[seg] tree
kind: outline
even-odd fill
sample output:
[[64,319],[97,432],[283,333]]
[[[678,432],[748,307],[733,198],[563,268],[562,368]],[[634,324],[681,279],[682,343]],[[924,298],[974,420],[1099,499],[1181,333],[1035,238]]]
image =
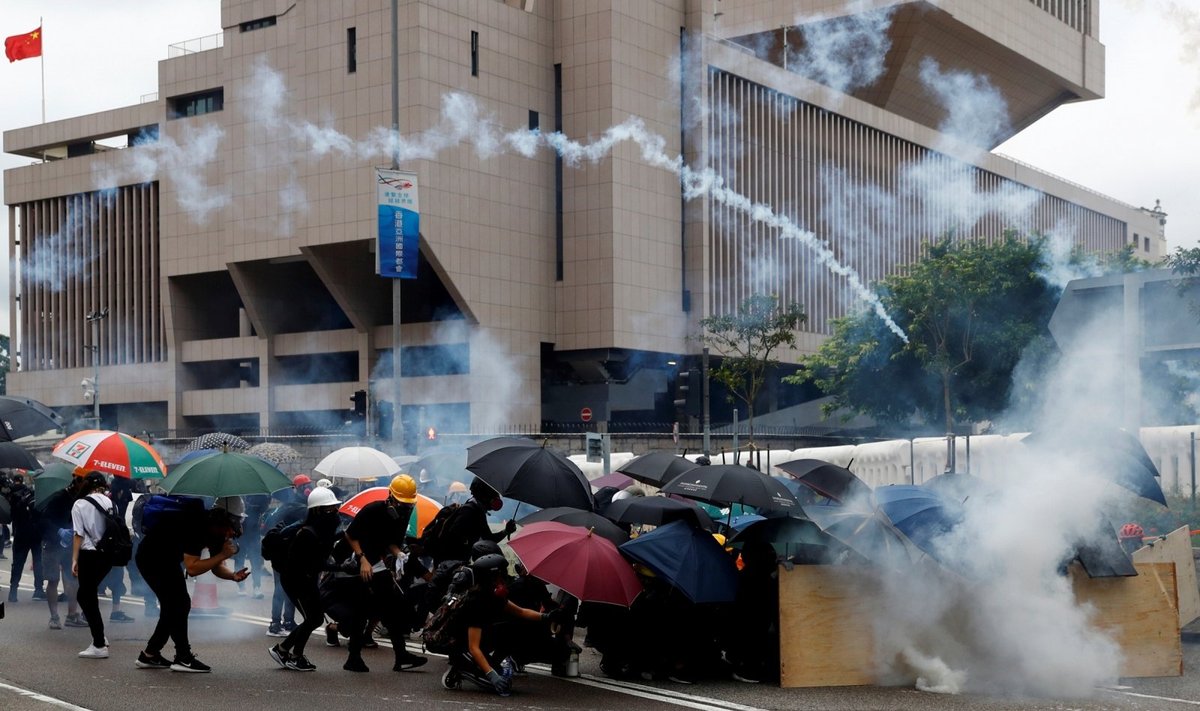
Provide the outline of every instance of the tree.
[[887,277],[877,289],[886,310],[908,336],[907,343],[891,332],[874,312],[866,311],[836,320],[832,337],[802,363],[807,369],[784,380],[793,384],[811,380],[833,398],[826,411],[842,408],[894,424],[917,415],[929,422],[941,420],[947,432],[952,432],[961,419],[986,419],[1001,411],[1008,401],[1012,372],[1026,349],[1039,340],[1049,341],[1047,325],[1057,300],[1054,291],[1038,273],[1043,265],[1043,240],[1022,241],[1009,233],[999,242],[942,240],[927,247],[925,255],[902,272]]
[[745,403],[748,423],[749,441],[754,442],[754,405],[770,370],[780,364],[772,355],[782,346],[795,347],[796,329],[808,319],[800,304],[782,306],[777,296],[757,294],[744,299],[734,314],[711,316],[700,321],[702,329],[700,340],[715,351],[720,360],[710,372],[711,377],[725,385],[732,394]]

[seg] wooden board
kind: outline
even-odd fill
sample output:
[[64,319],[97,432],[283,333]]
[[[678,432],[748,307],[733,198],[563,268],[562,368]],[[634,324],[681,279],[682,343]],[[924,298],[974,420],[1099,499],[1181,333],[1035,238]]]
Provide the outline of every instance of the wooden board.
[[1158,677],[1182,675],[1182,659],[1175,568],[1174,563],[1135,563],[1139,575],[1135,577],[1089,579],[1078,565],[1072,565],[1071,571],[1076,597],[1080,604],[1090,604],[1095,607],[1097,627],[1110,633],[1120,646],[1123,656],[1121,677]]
[[877,610],[880,603],[877,584],[869,570],[845,566],[799,565],[790,570],[780,569],[780,633],[781,687],[872,685],[877,681],[872,610]]
[[1198,585],[1196,567],[1192,549],[1190,532],[1188,526],[1183,526],[1162,538],[1157,538],[1134,553],[1132,557],[1135,563],[1174,563],[1179,599],[1179,623],[1181,628],[1200,617],[1200,585]]

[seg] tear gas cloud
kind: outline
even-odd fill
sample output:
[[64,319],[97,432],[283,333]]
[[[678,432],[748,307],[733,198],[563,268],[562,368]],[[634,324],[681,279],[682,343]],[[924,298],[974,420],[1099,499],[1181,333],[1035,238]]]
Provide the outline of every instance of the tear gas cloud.
[[828,19],[817,16],[798,17],[796,23],[804,40],[798,48],[787,47],[786,67],[797,72],[847,95],[875,83],[884,73],[886,55],[891,46],[888,34],[893,8],[871,10],[867,0],[858,0],[850,3],[844,15]]

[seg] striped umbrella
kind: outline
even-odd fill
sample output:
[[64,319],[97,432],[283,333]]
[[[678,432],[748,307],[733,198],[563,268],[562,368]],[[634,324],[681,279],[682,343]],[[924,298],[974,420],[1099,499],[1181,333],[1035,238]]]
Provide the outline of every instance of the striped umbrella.
[[97,471],[129,479],[161,478],[165,476],[166,467],[160,456],[149,444],[123,433],[104,430],[84,430],[62,440],[52,451],[52,456],[67,462],[83,471]]

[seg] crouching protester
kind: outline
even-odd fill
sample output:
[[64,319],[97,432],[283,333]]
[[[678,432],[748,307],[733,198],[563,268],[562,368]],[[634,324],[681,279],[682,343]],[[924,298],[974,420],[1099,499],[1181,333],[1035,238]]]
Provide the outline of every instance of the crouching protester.
[[306,643],[311,635],[324,621],[325,614],[318,586],[318,578],[322,572],[336,570],[337,566],[330,563],[330,556],[336,539],[339,522],[338,506],[340,502],[330,488],[315,488],[307,497],[307,516],[288,544],[286,556],[275,564],[279,571],[283,589],[303,616],[303,620],[283,641],[268,649],[272,659],[283,668],[298,671],[313,671],[317,668],[304,655]]
[[[191,649],[188,636],[188,623],[191,606],[185,576],[197,576],[210,572],[222,579],[237,582],[245,580],[250,573],[246,568],[232,571],[223,564],[237,554],[238,546],[233,540],[241,532],[241,517],[222,508],[204,509],[200,500],[178,497],[156,496],[146,504],[143,514],[144,536],[135,556],[136,565],[147,584],[159,600],[160,614],[154,630],[136,662],[138,668],[198,673],[210,672],[211,668],[196,658]],[[161,655],[168,638],[174,643],[175,657],[171,662]],[[207,549],[209,557],[201,557]]]
[[503,696],[510,695],[512,673],[516,667],[530,661],[558,661],[569,652],[565,642],[552,634],[551,626],[561,626],[558,610],[546,613],[519,607],[508,599],[506,575],[507,561],[502,554],[487,554],[460,571],[443,606],[433,617],[423,636],[428,647],[433,650],[440,645],[448,655],[449,669],[442,675],[443,688],[458,689],[464,679]]

